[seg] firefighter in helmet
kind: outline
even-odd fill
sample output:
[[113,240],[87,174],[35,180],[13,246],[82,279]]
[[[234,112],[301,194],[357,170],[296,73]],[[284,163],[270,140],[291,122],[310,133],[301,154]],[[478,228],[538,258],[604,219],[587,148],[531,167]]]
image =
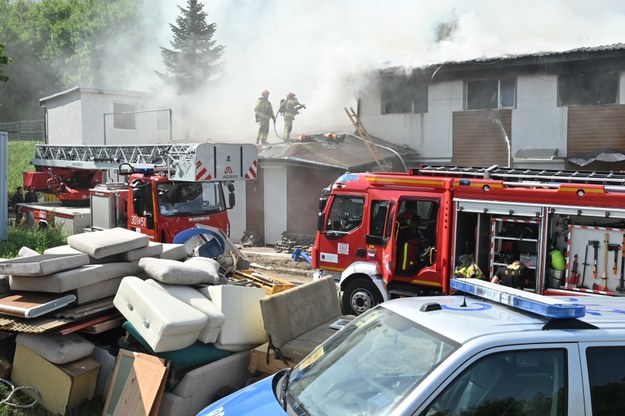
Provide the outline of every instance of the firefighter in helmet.
[[265,89],[262,92],[255,105],[255,120],[259,125],[258,133],[256,140],[256,144],[260,143],[265,144],[267,143],[267,138],[269,130],[269,121],[272,120],[275,124],[275,117],[271,103],[268,99],[269,91]]
[[290,134],[292,130],[293,123],[294,117],[298,114],[300,109],[304,108],[305,110],[306,106],[300,103],[294,93],[290,92],[286,95],[286,99],[281,100],[279,112],[282,113],[284,120],[284,131],[283,140],[287,143],[290,139]]

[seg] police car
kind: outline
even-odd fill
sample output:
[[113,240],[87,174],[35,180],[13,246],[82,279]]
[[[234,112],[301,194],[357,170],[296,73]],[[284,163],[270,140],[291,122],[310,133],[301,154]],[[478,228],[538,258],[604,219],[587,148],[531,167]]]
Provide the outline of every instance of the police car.
[[198,414],[202,416],[283,415],[396,415],[438,416],[447,415],[625,415],[625,299],[616,297],[586,296],[561,298],[543,296],[474,279],[452,279],[452,287],[458,292],[454,295],[423,298],[415,297],[387,301],[355,319],[320,346],[296,366],[264,379],[214,403]]

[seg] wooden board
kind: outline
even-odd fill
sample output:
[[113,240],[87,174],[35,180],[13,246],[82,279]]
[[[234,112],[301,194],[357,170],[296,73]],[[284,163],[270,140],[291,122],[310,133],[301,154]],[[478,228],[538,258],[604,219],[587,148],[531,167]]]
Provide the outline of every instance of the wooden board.
[[163,360],[152,355],[120,349],[116,362],[111,384],[104,407],[103,416],[154,416],[158,415],[161,400],[164,393],[165,383],[168,371],[168,367]]
[[267,294],[270,295],[275,294],[294,287],[295,285],[282,279],[259,272],[255,270],[234,270],[234,279],[246,280],[255,286],[264,289]]
[[251,374],[260,373],[267,375],[271,375],[285,368],[293,366],[296,363],[286,363],[276,357],[274,351],[270,351],[267,357],[268,342],[252,350],[250,354],[249,370]]
[[68,305],[76,300],[76,296],[72,294],[60,294],[37,292],[15,292],[4,297],[0,298],[0,313],[6,315],[14,316],[24,318],[34,318],[56,310]]

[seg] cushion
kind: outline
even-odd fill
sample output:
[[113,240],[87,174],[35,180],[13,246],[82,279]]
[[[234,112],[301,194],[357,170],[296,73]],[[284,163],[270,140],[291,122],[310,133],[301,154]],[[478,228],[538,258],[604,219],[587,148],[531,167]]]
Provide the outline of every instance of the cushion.
[[118,227],[112,229],[100,231],[83,233],[72,235],[67,238],[67,242],[70,247],[76,249],[97,259],[112,255],[117,254],[147,246],[149,242],[149,236],[123,228]]
[[[70,247],[69,245],[58,246],[49,248],[44,250],[43,254],[85,254],[80,251]],[[90,264],[96,264],[112,262],[116,262],[120,261],[120,257],[119,253],[114,255],[108,256],[101,258],[97,259],[91,256],[88,256]]]
[[178,261],[158,258],[142,258],[139,262],[139,266],[144,270],[149,277],[163,283],[183,285],[210,284],[214,281],[214,275],[208,270]]
[[207,271],[211,276],[211,278],[208,284],[222,284],[227,283],[228,279],[224,276],[221,276],[219,273],[221,266],[220,262],[212,258],[204,257],[191,257],[184,260],[185,265],[189,265],[203,269]]
[[80,267],[89,264],[89,258],[85,253],[73,254],[44,254],[30,255],[26,257],[19,257],[6,261],[0,262],[0,274],[6,274],[24,276],[37,276],[50,274]]
[[108,280],[134,274],[140,271],[138,266],[138,262],[120,262],[116,263],[94,264],[83,266],[78,268],[46,275],[38,276],[17,276],[11,275],[9,281],[11,290],[38,291],[56,293],[61,293]]
[[188,347],[194,343],[202,329],[206,326],[208,317],[203,313],[170,295],[161,289],[157,288],[134,276],[127,276],[122,279],[119,289],[113,300],[113,304],[120,312],[136,329],[149,346],[156,352],[172,351]]
[[256,287],[232,285],[207,286],[199,288],[200,293],[208,295],[212,301],[222,312],[225,316],[226,320],[215,343],[218,348],[232,351],[239,351],[253,348],[266,342],[267,336],[263,324],[259,300],[267,295],[264,290]]
[[15,342],[26,347],[52,363],[57,364],[63,364],[78,360],[92,354],[94,347],[92,343],[76,333],[71,333],[66,335],[54,334],[38,334],[18,333]]
[[165,291],[171,295],[193,307],[207,315],[208,319],[206,326],[198,336],[198,340],[204,343],[214,343],[217,339],[219,332],[225,322],[225,316],[209,299],[197,290],[192,287],[183,285],[172,285],[161,283],[151,279],[147,279],[146,283]]
[[147,246],[133,250],[128,251],[120,254],[120,261],[135,261],[140,259],[144,257],[156,257],[162,254],[163,250],[163,246],[161,243],[155,242],[150,241]]
[[162,243],[163,251],[158,257],[164,259],[177,260],[181,260],[187,258],[187,253],[186,248],[184,244]]
[[23,257],[36,256],[41,254],[35,250],[29,248],[24,246],[25,247],[21,247],[18,252],[18,257]]

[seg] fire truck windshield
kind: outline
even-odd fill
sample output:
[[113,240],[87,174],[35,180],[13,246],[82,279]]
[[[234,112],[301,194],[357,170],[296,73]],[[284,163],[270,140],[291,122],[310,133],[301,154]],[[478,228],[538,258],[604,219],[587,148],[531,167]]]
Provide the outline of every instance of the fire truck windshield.
[[168,216],[193,215],[204,215],[219,212],[225,210],[225,203],[222,188],[220,182],[203,183],[181,182],[159,183],[157,188],[158,198],[158,204],[161,215]]

